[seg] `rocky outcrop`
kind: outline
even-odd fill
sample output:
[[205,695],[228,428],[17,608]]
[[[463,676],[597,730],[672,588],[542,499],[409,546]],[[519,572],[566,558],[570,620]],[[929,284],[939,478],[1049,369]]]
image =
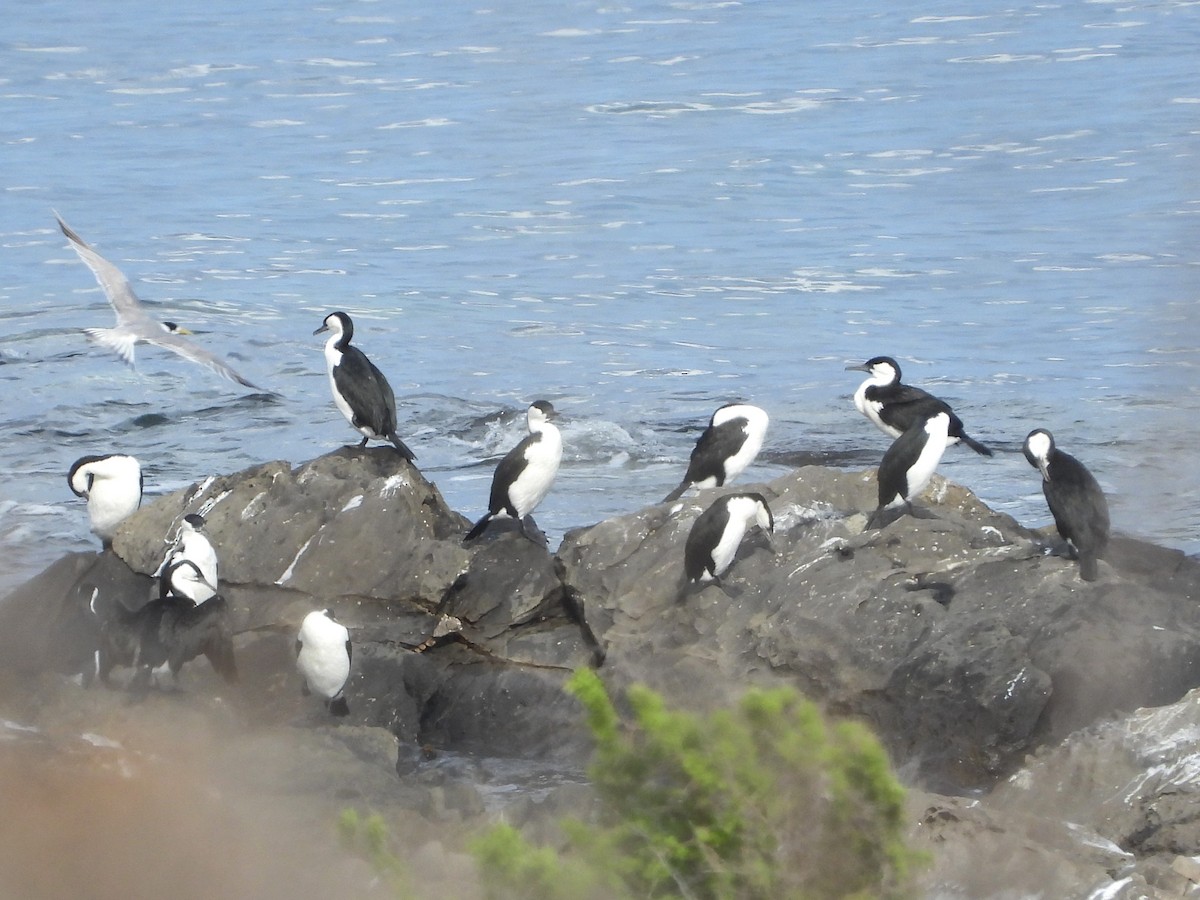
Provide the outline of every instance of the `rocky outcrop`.
[[909,799],[915,822],[913,841],[931,851],[936,863],[926,879],[926,894],[969,897],[993,897],[1001,884],[1007,896],[1142,898],[1200,897],[1200,818],[1197,814],[1197,762],[1200,758],[1200,692],[1194,691],[1174,704],[1136,712],[1083,729],[1057,745],[1043,748],[981,800],[912,794]]
[[[168,539],[185,513],[202,512],[221,561],[221,589],[231,605],[243,683],[235,702],[256,719],[285,723],[301,711],[290,649],[301,619],[310,609],[329,607],[350,627],[355,647],[347,727],[386,730],[397,740],[396,771],[417,772],[431,754],[519,758],[578,770],[588,743],[562,680],[577,666],[596,665],[615,686],[645,682],[684,707],[723,705],[751,684],[792,684],[836,713],[866,718],[884,739],[907,782],[946,793],[1017,790],[1003,781],[1035,750],[1054,747],[1069,734],[1137,708],[1173,703],[1200,684],[1200,565],[1183,555],[1129,539],[1115,539],[1096,583],[1080,581],[1075,563],[1047,553],[1048,538],[985,506],[967,490],[937,477],[923,498],[927,514],[864,530],[875,496],[874,474],[808,466],[761,486],[777,520],[773,546],[751,532],[722,584],[683,591],[682,550],[693,519],[721,492],[706,492],[571,531],[553,555],[501,522],[468,546],[461,542],[470,522],[447,507],[436,487],[391,450],[345,448],[294,469],[281,461],[211,479],[151,503],[121,526],[110,554],[72,554],[0,603],[0,658],[9,669],[84,672],[106,603],[134,608],[146,600]],[[926,833],[994,833],[992,816],[946,798],[929,804]],[[1195,846],[1146,820],[1104,838],[1128,849]]]
[[1117,541],[1100,583],[1080,582],[1073,563],[1042,553],[1042,537],[986,507],[963,488],[935,478],[933,518],[904,517],[881,531],[863,531],[862,509],[870,508],[874,492],[873,476],[809,466],[762,487],[777,518],[774,556],[761,544],[746,545],[723,590],[714,586],[678,602],[679,558],[688,525],[707,497],[686,502],[678,509],[660,506],[569,534],[559,552],[567,581],[581,598],[614,677],[643,681],[685,702],[724,701],[750,683],[783,678],[837,711],[867,717],[889,744],[896,759],[926,783],[957,790],[985,784],[1020,761],[1025,752],[1104,716],[1150,704],[1169,703],[1200,682],[1200,611],[1194,602],[1200,567],[1181,555],[1133,541]]
[[65,559],[0,607],[3,635],[23,635],[5,658],[69,670],[87,661],[91,594],[135,608],[144,599],[169,539],[184,514],[201,512],[220,555],[222,590],[231,603],[242,659],[257,653],[280,663],[249,688],[267,695],[296,686],[285,653],[305,612],[329,606],[351,628],[357,655],[351,683],[352,722],[387,727],[406,741],[501,753],[566,753],[583,747],[572,706],[558,687],[574,667],[600,664],[614,683],[645,682],[685,705],[723,704],[750,684],[786,681],[838,712],[868,718],[917,782],[958,790],[977,787],[1009,772],[1025,753],[1112,713],[1174,701],[1200,682],[1200,566],[1179,554],[1130,540],[1116,540],[1098,583],[1083,583],[1072,562],[1043,553],[1043,537],[983,505],[967,490],[936,477],[922,517],[905,516],[882,530],[863,530],[875,493],[873,474],[808,466],[760,487],[776,514],[774,549],[752,532],[723,584],[682,592],[682,548],[692,521],[718,493],[707,492],[569,532],[555,556],[499,522],[480,541],[462,544],[469,521],[447,507],[436,487],[390,450],[345,448],[293,469],[281,461],[205,481],[152,503],[121,525],[112,554]]

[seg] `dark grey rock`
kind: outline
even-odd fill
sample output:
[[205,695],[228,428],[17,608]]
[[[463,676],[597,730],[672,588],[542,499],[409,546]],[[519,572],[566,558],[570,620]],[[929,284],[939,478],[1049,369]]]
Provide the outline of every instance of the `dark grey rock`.
[[[777,519],[774,551],[752,531],[723,583],[683,593],[682,547],[693,520],[722,492],[709,491],[569,532],[555,556],[511,528],[499,527],[464,547],[467,519],[446,507],[437,489],[389,449],[344,448],[296,468],[278,462],[211,479],[150,504],[121,526],[111,554],[66,559],[9,598],[0,611],[10,622],[8,664],[47,664],[65,671],[85,666],[95,621],[87,607],[92,587],[134,609],[152,589],[144,576],[158,566],[170,535],[184,514],[200,510],[221,558],[222,591],[230,602],[248,695],[260,706],[299,689],[287,652],[303,614],[327,606],[350,627],[357,657],[349,688],[352,724],[386,727],[406,743],[496,754],[583,752],[575,707],[560,688],[571,669],[600,662],[615,685],[643,681],[684,705],[705,708],[729,702],[750,684],[792,683],[836,712],[864,717],[875,725],[900,763],[925,783],[958,789],[978,787],[1012,769],[1027,752],[1107,715],[1176,699],[1200,682],[1200,612],[1192,599],[1200,582],[1196,561],[1124,538],[1115,539],[1098,583],[1083,584],[1068,561],[1043,554],[1044,538],[983,505],[970,492],[937,477],[921,502],[933,517],[903,517],[882,530],[862,530],[876,493],[872,474],[808,466],[760,487]],[[247,655],[265,656],[270,664],[245,663]]]
[[448,509],[436,488],[392,450],[385,448],[344,448],[293,469],[283,462],[268,463],[241,473],[212,478],[153,503],[122,523],[113,548],[136,571],[152,573],[161,561],[168,539],[186,513],[201,512],[207,521],[207,531],[219,555],[223,584],[268,586],[274,585],[320,597],[352,595],[436,603],[449,579],[464,567],[469,555],[453,538],[468,528],[468,520]]
[[[873,474],[808,466],[760,486],[776,517],[773,550],[757,533],[749,533],[723,583],[683,592],[683,546],[693,520],[722,492],[709,491],[570,531],[554,555],[502,523],[465,547],[466,518],[447,508],[436,488],[389,449],[347,448],[295,468],[278,462],[211,479],[148,505],[120,527],[112,553],[69,555],[0,603],[0,666],[20,673],[85,671],[97,628],[91,601],[135,608],[149,596],[168,538],[184,513],[202,511],[221,560],[222,590],[230,604],[242,684],[229,690],[199,660],[186,670],[184,696],[222,698],[216,708],[277,729],[314,735],[304,746],[316,769],[350,757],[380,777],[344,799],[369,803],[396,781],[422,787],[405,800],[438,822],[466,820],[493,809],[504,788],[489,794],[491,774],[461,760],[522,759],[560,771],[581,772],[590,747],[577,704],[561,687],[573,668],[596,664],[613,687],[645,682],[679,706],[703,711],[730,703],[750,685],[794,685],[833,712],[865,719],[877,729],[908,781],[950,793],[984,794],[1040,750],[1047,753],[1072,733],[1141,707],[1175,703],[1200,682],[1200,566],[1194,558],[1115,536],[1096,583],[1081,582],[1074,562],[1045,554],[1049,537],[988,508],[967,490],[936,477],[919,504],[928,515],[902,517],[881,530],[863,530],[876,498]],[[999,803],[982,810],[944,797],[929,800],[926,835],[959,848],[965,873],[983,835],[996,835],[1063,897],[1137,858],[1200,853],[1184,790],[1129,808],[1110,829],[1096,824],[1103,810],[1082,810],[1080,827],[1102,842],[1099,850],[1062,826],[1045,826],[1061,809],[1018,814]],[[329,606],[350,629],[355,648],[347,719],[334,723],[319,702],[301,696],[291,648],[304,613]],[[1129,884],[1166,883],[1171,866],[1135,871]],[[995,869],[1020,871],[1019,860]]]
[[873,508],[874,486],[871,475],[809,467],[760,486],[776,515],[775,556],[753,538],[746,540],[722,587],[710,586],[679,601],[683,540],[693,519],[720,491],[652,508],[569,533],[559,551],[566,579],[606,654],[605,668],[616,681],[641,681],[694,706],[725,702],[749,684],[788,681],[836,711],[865,717],[875,725],[899,762],[924,782],[960,791],[984,785],[1018,765],[1026,752],[1101,717],[1145,705],[1169,702],[1199,683],[1200,611],[1194,602],[1200,565],[1179,555],[1119,540],[1097,583],[1083,584],[1067,560],[1043,556],[1040,536],[986,507],[963,488],[936,477],[923,502],[937,518],[904,517],[880,531],[864,531],[861,510]]
[[96,595],[95,607],[103,614],[115,604],[130,610],[139,609],[156,591],[154,580],[131,571],[111,550],[99,553],[82,552],[69,554],[56,562],[36,578],[19,587],[0,602],[0,666],[30,672],[53,671],[71,675],[94,671],[93,655],[98,643],[101,619],[92,611],[93,591]]

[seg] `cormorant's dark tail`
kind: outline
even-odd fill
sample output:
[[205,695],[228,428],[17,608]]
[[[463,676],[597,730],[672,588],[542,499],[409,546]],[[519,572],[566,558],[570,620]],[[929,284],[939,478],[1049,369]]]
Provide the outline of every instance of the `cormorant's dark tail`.
[[684,480],[683,482],[660,501],[664,503],[668,502],[672,502],[680,498],[687,489],[691,486],[691,482]]
[[477,538],[485,531],[492,518],[492,514],[489,512],[479,519],[465,537],[463,542],[468,542]]
[[961,441],[977,453],[989,457],[993,456],[993,451],[989,448],[962,432],[959,436]]
[[1080,553],[1079,558],[1080,571],[1079,572],[1081,579],[1085,581],[1095,581],[1099,576],[1097,556],[1093,553]]
[[395,432],[391,432],[387,436],[400,454],[410,463],[414,462],[416,458],[415,455],[399,437]]
[[329,706],[329,710],[332,715],[339,717],[343,717],[349,715],[349,710],[348,703],[344,695],[339,695],[330,701]]
[[216,672],[228,683],[233,684],[239,682],[239,677],[232,642],[228,637],[224,637],[210,641],[210,645],[205,651],[205,655]]

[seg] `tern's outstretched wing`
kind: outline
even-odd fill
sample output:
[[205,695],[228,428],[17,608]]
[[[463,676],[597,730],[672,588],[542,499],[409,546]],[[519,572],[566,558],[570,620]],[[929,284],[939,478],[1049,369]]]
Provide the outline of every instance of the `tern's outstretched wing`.
[[158,333],[145,336],[145,341],[171,351],[185,358],[201,365],[220,376],[255,390],[262,389],[239,374],[225,362],[215,355],[177,334],[165,331],[157,327]]
[[139,330],[159,327],[145,310],[125,275],[113,264],[98,254],[71,229],[56,213],[57,222],[77,254],[92,271],[116,314],[118,327],[124,326]]

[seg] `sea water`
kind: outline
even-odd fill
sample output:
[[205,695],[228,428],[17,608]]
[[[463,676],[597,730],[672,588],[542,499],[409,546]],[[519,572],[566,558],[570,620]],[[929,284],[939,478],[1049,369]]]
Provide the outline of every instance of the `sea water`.
[[[899,359],[906,379],[947,399],[994,458],[951,447],[939,470],[1031,527],[1049,523],[1038,476],[1019,453],[1025,434],[1042,426],[1091,468],[1109,494],[1115,528],[1194,553],[1200,549],[1200,478],[1196,467],[1200,261],[1199,7],[1192,2],[952,3],[650,2],[394,3],[359,0],[179,3],[104,0],[13,4],[0,24],[0,518],[0,588],[12,587],[66,551],[96,546],[64,475],[81,455],[122,451],[141,458],[151,496],[274,458],[299,463],[358,439],[331,403],[317,326],[334,309],[353,315],[357,343],[388,376],[397,396],[401,434],[451,505],[473,519],[484,511],[493,464],[522,435],[524,407],[543,397],[560,409],[566,450],[558,481],[536,514],[554,546],[566,530],[657,502],[681,477],[691,445],[716,406],[735,399],[764,406],[773,422],[762,455],[741,480],[766,480],[810,460],[861,469],[877,464],[889,441],[853,410],[850,398],[862,375],[843,368],[879,354]],[[181,323],[265,392],[246,391],[158,348],[139,347],[136,371],[86,341],[80,329],[112,324],[110,306],[54,224],[54,210],[126,274],[155,316]]]

